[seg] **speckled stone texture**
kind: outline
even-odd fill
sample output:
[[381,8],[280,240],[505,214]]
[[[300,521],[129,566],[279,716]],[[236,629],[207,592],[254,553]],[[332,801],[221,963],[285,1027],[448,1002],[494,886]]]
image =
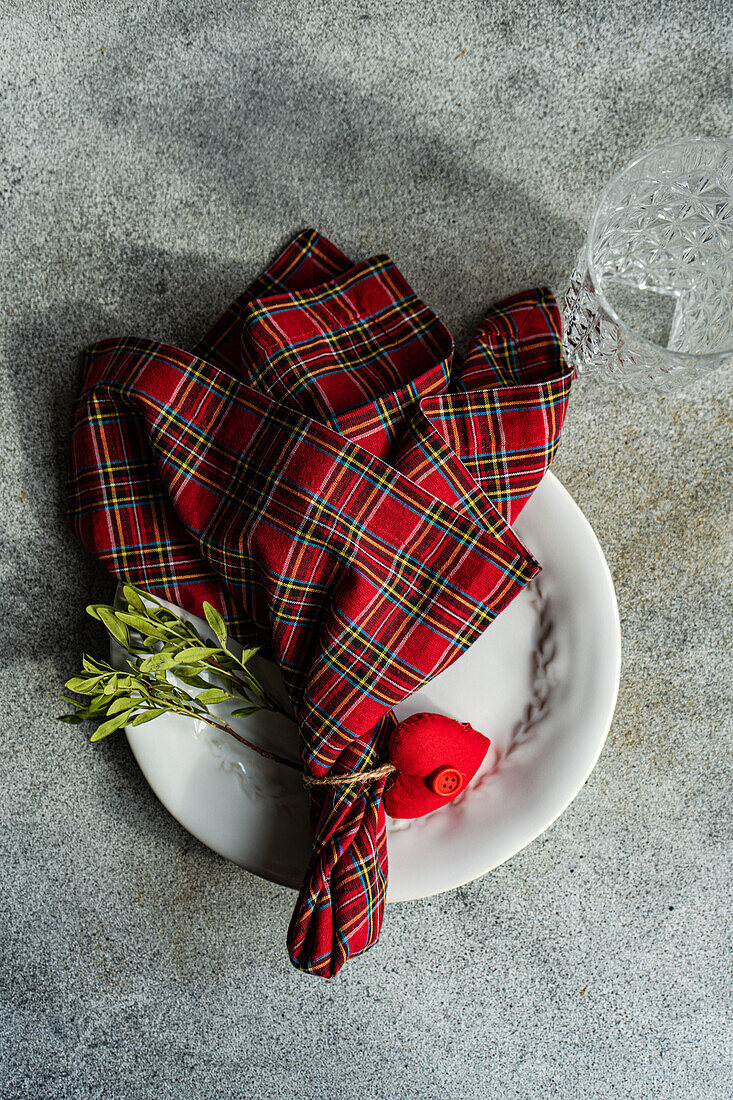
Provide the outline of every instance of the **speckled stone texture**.
[[63,449],[79,350],[100,337],[130,333],[190,344],[295,231],[314,224],[356,259],[386,250],[464,344],[488,302],[533,283],[563,286],[602,183],[637,150],[681,134],[730,132],[733,22],[730,6],[717,2],[533,2],[231,3],[0,2],[1,500],[2,867],[0,1093],[4,1098],[376,1099],[727,1098],[733,1093],[733,1049],[730,1026],[731,373],[676,395],[640,399],[590,381],[576,387],[556,471],[593,524],[615,575],[623,632],[622,682],[616,717],[600,763],[571,808],[544,836],[493,874],[451,894],[389,908],[381,943],[328,984],[293,971],[283,947],[293,896],[222,861],[186,834],[151,795],[122,738],[91,748],[86,729],[57,725],[59,684],[76,668],[82,647],[101,652],[102,641],[82,606],[112,594],[111,581],[63,529]]

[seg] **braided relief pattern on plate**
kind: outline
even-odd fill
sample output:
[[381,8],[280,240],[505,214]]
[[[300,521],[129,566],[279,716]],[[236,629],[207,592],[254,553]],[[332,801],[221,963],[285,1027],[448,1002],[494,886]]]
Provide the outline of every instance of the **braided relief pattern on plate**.
[[535,578],[528,585],[526,591],[536,616],[535,634],[531,660],[532,666],[530,694],[521,717],[512,730],[508,740],[505,744],[498,746],[492,741],[482,768],[463,792],[447,806],[421,817],[412,819],[387,819],[387,833],[403,832],[414,826],[423,826],[437,814],[444,813],[447,809],[460,806],[466,799],[473,798],[477,791],[487,787],[511,756],[534,738],[541,722],[548,712],[554,683],[552,667],[556,653],[555,632],[548,598],[539,579]]

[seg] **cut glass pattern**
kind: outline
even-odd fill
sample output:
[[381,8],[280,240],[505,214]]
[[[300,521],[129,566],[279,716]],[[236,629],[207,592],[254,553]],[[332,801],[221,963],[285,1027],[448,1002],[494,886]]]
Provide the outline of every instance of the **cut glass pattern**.
[[[578,372],[595,372],[634,389],[668,388],[710,371],[733,357],[733,143],[715,139],[689,139],[653,150],[626,169],[608,186],[594,216],[589,238],[571,278],[564,305],[564,349],[569,362]],[[660,344],[660,318],[665,311],[672,321],[665,328],[666,341]],[[660,296],[659,309],[653,308],[652,295]]]

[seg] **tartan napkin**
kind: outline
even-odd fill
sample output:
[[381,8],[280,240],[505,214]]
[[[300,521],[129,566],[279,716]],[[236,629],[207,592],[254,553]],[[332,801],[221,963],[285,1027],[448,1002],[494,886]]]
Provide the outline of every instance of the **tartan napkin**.
[[[191,352],[143,339],[108,339],[86,351],[70,439],[69,524],[114,575],[200,615],[204,599],[219,607],[234,637],[259,644],[277,661],[298,719],[304,768],[313,776],[340,775],[377,766],[393,723],[391,709],[466,650],[540,568],[509,526],[546,471],[560,438],[571,377],[561,359],[559,313],[549,290],[530,290],[490,309],[461,363],[449,332],[385,255],[354,265],[320,234],[309,230],[296,238]],[[313,851],[287,935],[291,960],[300,969],[327,976],[378,939],[382,918],[387,874],[383,781],[321,788],[312,793]]]

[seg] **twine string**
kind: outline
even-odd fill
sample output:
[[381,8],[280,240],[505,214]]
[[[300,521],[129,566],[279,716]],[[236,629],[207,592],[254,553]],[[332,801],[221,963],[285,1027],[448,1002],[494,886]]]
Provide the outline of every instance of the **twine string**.
[[319,777],[304,775],[303,782],[306,787],[333,787],[345,785],[352,783],[367,783],[387,778],[397,772],[397,768],[392,764],[387,762],[375,768],[357,772],[353,772],[342,775]]

